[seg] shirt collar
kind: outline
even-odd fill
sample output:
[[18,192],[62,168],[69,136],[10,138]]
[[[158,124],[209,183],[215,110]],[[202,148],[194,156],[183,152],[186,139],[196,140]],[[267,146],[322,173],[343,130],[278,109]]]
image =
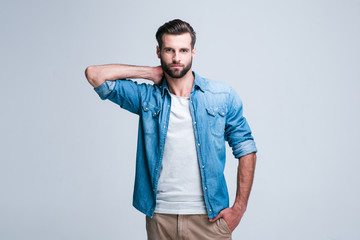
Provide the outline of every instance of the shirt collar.
[[[196,90],[197,88],[204,92],[204,91],[206,87],[206,82],[203,78],[193,71],[194,78],[194,82],[192,91]],[[167,82],[165,77],[164,75],[162,82],[161,87],[160,85],[162,97],[164,95],[165,91],[165,90],[169,92],[170,92],[168,88]]]

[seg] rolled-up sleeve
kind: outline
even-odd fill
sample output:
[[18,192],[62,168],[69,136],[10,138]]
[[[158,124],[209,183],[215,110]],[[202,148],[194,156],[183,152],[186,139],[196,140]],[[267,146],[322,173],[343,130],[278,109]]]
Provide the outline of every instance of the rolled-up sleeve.
[[95,91],[99,96],[102,100],[108,99],[107,98],[113,90],[115,86],[115,81],[106,81],[96,88],[94,88]]
[[229,111],[227,117],[225,129],[225,137],[228,142],[230,147],[232,148],[233,154],[235,158],[239,158],[245,155],[252,153],[257,152],[256,144],[252,135],[250,127],[247,121],[243,115],[243,106],[241,100],[233,89],[231,89],[229,97]]
[[94,89],[101,99],[103,100],[107,99],[117,104],[122,108],[139,115],[140,105],[140,91],[145,92],[152,85],[143,84],[139,84],[131,80],[123,79],[113,81],[106,81],[98,87]]
[[234,154],[235,158],[239,158],[248,154],[252,153],[257,152],[257,149],[254,140],[247,140],[243,142],[241,142],[232,147],[233,151],[233,156]]

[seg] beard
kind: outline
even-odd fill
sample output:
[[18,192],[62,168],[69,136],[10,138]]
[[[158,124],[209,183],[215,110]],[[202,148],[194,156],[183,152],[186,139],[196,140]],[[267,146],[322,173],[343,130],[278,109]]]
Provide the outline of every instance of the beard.
[[192,65],[192,58],[190,62],[190,63],[186,65],[182,64],[181,65],[183,66],[182,70],[178,69],[173,69],[169,67],[172,65],[177,63],[166,64],[161,58],[161,65],[164,71],[165,72],[172,78],[181,78],[191,69]]

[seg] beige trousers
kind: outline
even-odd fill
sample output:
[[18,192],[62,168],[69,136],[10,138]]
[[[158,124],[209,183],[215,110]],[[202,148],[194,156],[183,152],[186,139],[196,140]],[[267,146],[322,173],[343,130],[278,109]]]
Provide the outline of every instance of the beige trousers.
[[231,240],[231,232],[223,218],[218,219],[216,222],[210,222],[207,214],[189,215],[184,215],[162,214],[155,213],[152,218],[146,217],[146,228],[147,232],[148,240]]

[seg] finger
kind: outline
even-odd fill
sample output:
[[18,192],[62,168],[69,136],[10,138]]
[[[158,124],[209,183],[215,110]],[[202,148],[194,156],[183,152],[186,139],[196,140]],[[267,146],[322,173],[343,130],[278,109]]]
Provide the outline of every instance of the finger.
[[209,218],[210,222],[214,222],[220,218],[222,217],[222,212],[221,212],[214,218],[210,219]]

